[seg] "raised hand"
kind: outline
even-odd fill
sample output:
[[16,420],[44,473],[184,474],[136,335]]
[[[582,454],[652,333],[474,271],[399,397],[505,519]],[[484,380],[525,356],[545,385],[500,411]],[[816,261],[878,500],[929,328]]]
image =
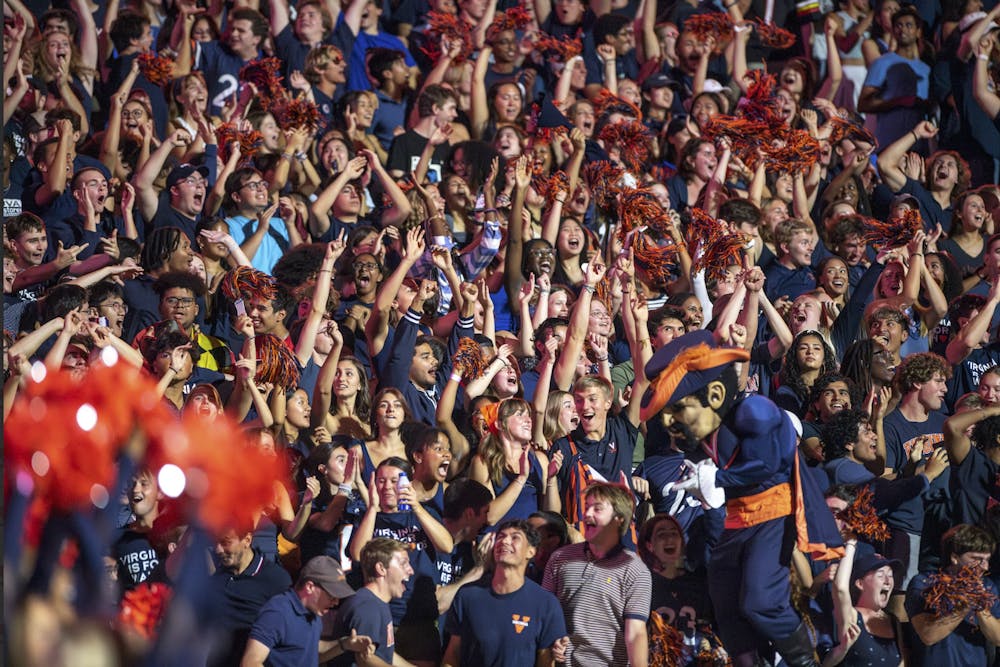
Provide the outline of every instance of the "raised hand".
[[315,476],[306,477],[306,489],[303,495],[302,502],[303,505],[310,503],[320,494],[321,490],[320,480]]

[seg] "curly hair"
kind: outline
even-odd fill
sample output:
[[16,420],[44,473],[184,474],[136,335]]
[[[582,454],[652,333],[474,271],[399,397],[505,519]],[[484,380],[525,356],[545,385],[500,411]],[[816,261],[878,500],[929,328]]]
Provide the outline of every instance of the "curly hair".
[[829,385],[835,382],[842,382],[846,384],[849,393],[852,407],[860,404],[862,396],[858,391],[855,382],[849,377],[836,371],[821,375],[814,383],[810,390],[807,404],[810,411],[822,395]]
[[956,151],[948,150],[940,150],[927,157],[925,171],[928,190],[930,187],[930,182],[933,178],[934,167],[937,161],[943,157],[950,156],[955,159],[958,167],[958,177],[955,185],[950,193],[949,198],[953,205],[959,196],[965,192],[969,187],[971,183],[971,171],[967,161]]
[[972,440],[979,449],[986,451],[1000,446],[1000,416],[993,416],[985,419],[976,423],[972,432]]
[[819,332],[812,330],[808,330],[799,333],[794,339],[792,344],[785,353],[779,374],[779,385],[788,387],[793,391],[801,403],[809,399],[810,387],[806,385],[803,379],[803,372],[797,358],[797,348],[803,338],[808,337],[813,337],[819,340],[823,346],[824,356],[820,372],[820,376],[835,372],[838,366],[836,356],[831,346]]
[[937,374],[943,375],[946,379],[951,377],[952,373],[950,365],[944,358],[936,354],[928,352],[926,353],[915,353],[905,357],[896,371],[894,382],[895,387],[901,394],[905,394],[912,390],[916,384],[928,382]]
[[869,414],[860,410],[846,409],[833,415],[821,430],[821,440],[826,461],[847,456],[849,452],[848,446],[856,443],[858,438],[860,424],[869,420]]
[[844,351],[840,371],[845,377],[852,381],[859,395],[863,396],[868,394],[872,388],[871,375],[871,368],[874,353],[880,349],[880,345],[871,339],[863,339],[854,342]]

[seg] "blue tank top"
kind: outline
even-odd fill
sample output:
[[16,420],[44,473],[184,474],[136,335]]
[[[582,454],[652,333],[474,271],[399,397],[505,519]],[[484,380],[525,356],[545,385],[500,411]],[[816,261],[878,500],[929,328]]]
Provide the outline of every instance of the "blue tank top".
[[860,632],[860,636],[850,649],[841,664],[847,667],[871,667],[883,665],[897,666],[901,658],[896,638],[886,638],[873,635],[866,629],[861,612],[858,611],[858,621]]
[[[487,531],[493,530],[505,521],[516,519],[526,519],[533,513],[538,511],[541,507],[540,500],[544,497],[545,489],[541,464],[533,452],[529,452],[529,472],[528,479],[514,503],[508,512]],[[499,496],[517,478],[517,474],[506,469],[499,484],[495,485],[495,495]]]

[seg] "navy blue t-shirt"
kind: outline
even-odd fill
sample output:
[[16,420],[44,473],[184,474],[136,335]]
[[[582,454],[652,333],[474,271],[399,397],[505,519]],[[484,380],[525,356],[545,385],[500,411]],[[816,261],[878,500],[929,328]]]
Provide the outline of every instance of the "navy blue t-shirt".
[[[886,467],[898,473],[906,467],[910,453],[915,446],[925,437],[923,444],[923,457],[925,461],[935,449],[943,443],[943,426],[946,416],[939,412],[931,412],[926,421],[917,423],[906,420],[898,409],[886,416],[883,422],[886,448]],[[949,471],[947,470],[936,478],[922,495],[902,503],[887,514],[886,521],[889,526],[902,529],[911,534],[921,534],[924,524],[925,504],[948,496]]]
[[455,596],[446,625],[446,632],[461,639],[461,664],[488,667],[521,667],[534,664],[538,651],[549,648],[559,639],[567,634],[564,616],[559,602],[554,595],[529,579],[525,580],[524,585],[514,593],[500,594],[493,591],[489,579],[464,585]]
[[[956,629],[941,640],[930,646],[922,645],[918,640],[913,648],[919,653],[923,653],[923,661],[918,660],[915,664],[934,665],[950,665],[966,667],[986,667],[988,642],[979,627],[975,613],[971,612]],[[924,599],[924,591],[929,587],[929,574],[918,573],[910,583],[906,594],[905,607],[908,617],[912,619],[920,613],[930,613]],[[997,597],[998,591],[996,585],[985,577],[983,581],[984,586]],[[1000,617],[1000,597],[990,610],[993,617]]]
[[[375,647],[375,655],[387,663],[392,664],[395,651],[393,620],[389,605],[380,599],[369,589],[363,587],[354,594],[341,602],[334,627],[334,636],[349,636],[354,629],[359,636],[370,636]],[[333,664],[337,667],[346,667],[354,664],[353,654],[345,654],[334,659]]]

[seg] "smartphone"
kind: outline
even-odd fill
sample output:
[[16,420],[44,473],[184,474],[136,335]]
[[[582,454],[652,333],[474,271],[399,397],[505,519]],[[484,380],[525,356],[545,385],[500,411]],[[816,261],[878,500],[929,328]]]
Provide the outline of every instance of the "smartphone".
[[241,317],[246,316],[247,312],[245,306],[243,298],[235,300],[234,304],[237,315]]
[[108,327],[108,320],[105,316],[102,316],[98,317],[98,322],[99,326],[106,327]]

